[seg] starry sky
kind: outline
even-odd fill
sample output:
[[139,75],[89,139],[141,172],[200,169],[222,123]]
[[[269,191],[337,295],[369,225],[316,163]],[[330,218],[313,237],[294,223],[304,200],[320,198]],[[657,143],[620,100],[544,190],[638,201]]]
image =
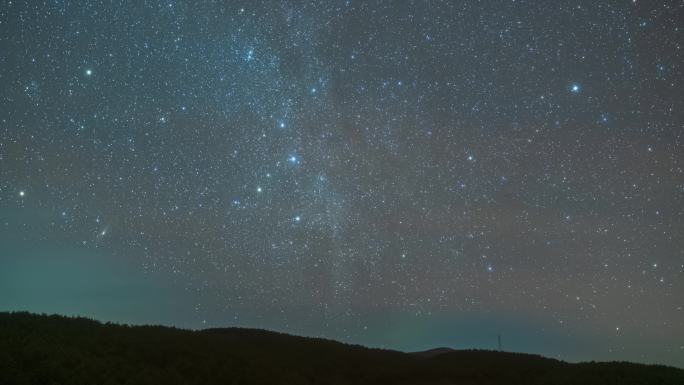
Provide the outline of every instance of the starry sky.
[[190,328],[225,326],[256,327],[409,351],[439,346],[494,349],[499,333],[505,350],[532,352],[569,360],[626,360],[684,366],[684,193],[683,2],[679,1],[227,1],[2,1],[0,14],[0,309],[83,315],[117,322],[166,324]]

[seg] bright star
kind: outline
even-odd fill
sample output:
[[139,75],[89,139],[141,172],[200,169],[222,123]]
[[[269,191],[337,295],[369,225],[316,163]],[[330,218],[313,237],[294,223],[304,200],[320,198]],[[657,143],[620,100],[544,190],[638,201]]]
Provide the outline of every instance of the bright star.
[[572,84],[570,88],[571,92],[575,93],[579,93],[580,89],[580,88],[579,84]]
[[283,122],[280,122],[279,125],[280,128],[285,128],[286,126],[287,125]]
[[294,219],[295,222],[299,222],[301,221],[301,217],[300,216],[296,216]]
[[256,189],[258,193],[261,193],[262,192],[262,188],[261,187],[257,187],[257,189]]
[[20,191],[19,194],[20,197],[24,197],[25,196],[25,192],[24,191]]
[[91,76],[92,75],[92,71],[91,69],[87,69],[85,72],[85,73],[87,76]]

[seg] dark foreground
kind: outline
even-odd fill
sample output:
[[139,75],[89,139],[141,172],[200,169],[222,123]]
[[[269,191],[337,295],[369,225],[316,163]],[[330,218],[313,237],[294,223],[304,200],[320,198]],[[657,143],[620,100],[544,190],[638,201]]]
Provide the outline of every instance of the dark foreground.
[[140,326],[134,327],[99,323],[88,319],[15,313],[0,313],[0,385],[27,384],[90,384],[298,384],[582,384],[684,384],[684,370],[662,366],[651,366],[627,363],[591,363],[571,364],[534,355],[485,351],[440,351],[422,354],[411,354],[353,346],[327,340],[298,337],[260,330],[242,329],[216,329],[201,331],[189,331],[163,327]]

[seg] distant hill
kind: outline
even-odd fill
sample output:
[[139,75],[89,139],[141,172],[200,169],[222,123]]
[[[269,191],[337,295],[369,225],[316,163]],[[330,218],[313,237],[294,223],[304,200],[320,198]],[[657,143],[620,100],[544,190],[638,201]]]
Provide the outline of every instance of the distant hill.
[[453,352],[456,350],[449,348],[445,347],[441,347],[439,348],[435,348],[423,351],[409,353],[416,356],[420,356],[426,358],[432,358],[439,355],[447,353]]
[[152,384],[156,385],[193,384],[436,384],[617,384],[684,384],[684,370],[663,366],[654,366],[625,363],[591,363],[571,364],[534,355],[486,351],[469,351],[444,348],[415,353],[405,353],[349,345],[329,340],[300,337],[260,330],[232,328],[191,331],[155,326],[130,326],[100,323],[89,319],[16,313],[0,313],[0,385]]

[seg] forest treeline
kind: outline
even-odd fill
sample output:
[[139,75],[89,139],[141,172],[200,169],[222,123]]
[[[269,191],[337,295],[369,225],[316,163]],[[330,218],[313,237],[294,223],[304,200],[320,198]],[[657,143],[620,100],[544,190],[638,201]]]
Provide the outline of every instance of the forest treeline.
[[261,330],[233,328],[192,331],[156,326],[130,326],[99,322],[88,319],[14,312],[0,313],[0,385],[35,385],[192,384],[509,384],[614,384],[618,385],[641,384],[684,384],[684,370],[671,367],[620,362],[571,364],[534,355],[488,351],[458,350],[432,356],[368,348],[321,339],[299,337]]

